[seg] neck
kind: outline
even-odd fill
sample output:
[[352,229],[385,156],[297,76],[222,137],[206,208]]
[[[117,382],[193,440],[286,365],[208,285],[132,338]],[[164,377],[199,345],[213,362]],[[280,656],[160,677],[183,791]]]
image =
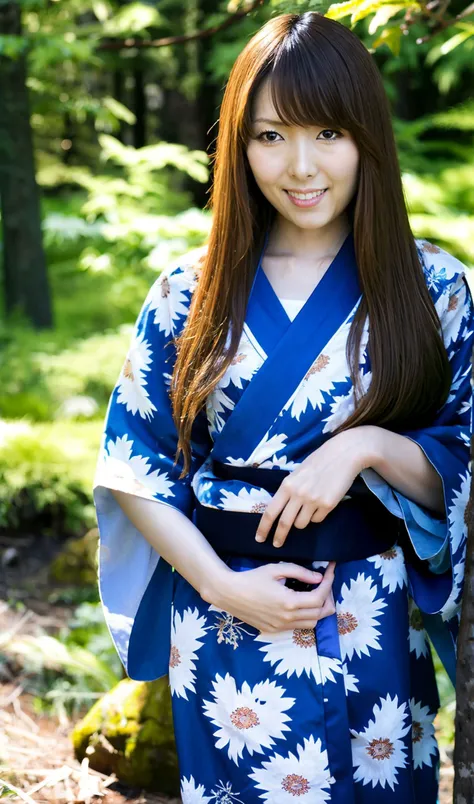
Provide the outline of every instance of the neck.
[[269,258],[278,257],[293,258],[312,261],[336,254],[349,233],[351,228],[346,216],[341,216],[324,227],[316,228],[304,228],[296,226],[293,222],[278,215],[272,225],[265,253]]

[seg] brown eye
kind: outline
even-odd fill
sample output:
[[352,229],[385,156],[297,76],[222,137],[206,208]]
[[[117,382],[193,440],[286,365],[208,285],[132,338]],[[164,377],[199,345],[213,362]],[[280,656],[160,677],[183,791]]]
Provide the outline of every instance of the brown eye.
[[327,142],[331,142],[335,141],[343,135],[339,131],[331,129],[325,129],[318,134],[318,139],[321,138]]
[[255,138],[258,140],[268,143],[274,142],[277,140],[272,139],[271,141],[263,138],[267,135],[273,135],[280,136],[276,131],[272,130],[266,130],[262,132]]

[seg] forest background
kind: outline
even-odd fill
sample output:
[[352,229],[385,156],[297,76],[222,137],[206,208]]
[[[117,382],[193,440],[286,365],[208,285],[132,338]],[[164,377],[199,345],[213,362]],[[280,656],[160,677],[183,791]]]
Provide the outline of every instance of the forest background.
[[[207,238],[212,213],[204,210],[212,177],[209,157],[216,136],[220,101],[232,63],[255,31],[274,14],[318,10],[352,27],[372,53],[380,69],[391,104],[406,197],[414,234],[442,246],[470,267],[474,264],[473,168],[474,162],[472,78],[474,71],[474,7],[461,0],[376,0],[355,0],[333,5],[312,0],[163,0],[143,2],[120,0],[0,0],[0,89],[1,313],[0,324],[0,591],[6,628],[0,639],[0,676],[7,705],[26,695],[31,716],[74,720],[123,677],[121,668],[102,619],[95,581],[96,529],[90,489],[106,406],[129,344],[132,325],[148,289],[161,270]],[[438,677],[443,706],[437,722],[444,759],[449,762],[453,745],[454,692],[438,663]],[[2,794],[11,796],[29,788],[7,759],[9,745],[0,743],[0,777],[10,779]],[[56,631],[37,618],[63,613]],[[23,623],[38,620],[29,634]]]

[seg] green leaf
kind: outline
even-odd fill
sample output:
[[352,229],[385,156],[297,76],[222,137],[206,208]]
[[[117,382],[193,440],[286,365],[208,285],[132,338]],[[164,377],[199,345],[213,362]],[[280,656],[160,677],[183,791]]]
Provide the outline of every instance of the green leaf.
[[136,115],[124,105],[112,97],[104,97],[102,100],[102,104],[109,110],[114,117],[125,122],[130,125],[133,125],[136,121]]
[[365,2],[365,0],[346,0],[346,2],[332,4],[327,11],[325,16],[331,19],[338,20],[346,16],[356,13]]
[[110,3],[106,2],[106,0],[93,0],[92,5],[92,9],[97,19],[103,24],[113,13],[113,9]]
[[460,45],[467,41],[470,37],[474,35],[474,25],[469,25],[466,30],[461,31],[453,36],[441,45],[440,50],[441,55],[446,55],[451,52]]
[[15,60],[23,54],[28,45],[28,40],[26,37],[11,35],[0,35],[0,55],[10,59]]
[[386,25],[389,20],[399,12],[407,8],[405,3],[397,4],[388,3],[377,10],[370,22],[368,30],[371,35],[375,33],[380,26]]
[[376,49],[384,44],[388,46],[394,55],[398,56],[400,52],[401,40],[401,36],[402,34],[400,28],[398,27],[385,28],[377,39],[372,43],[372,47]]
[[158,27],[164,23],[161,15],[155,7],[137,2],[135,2],[121,8],[119,12],[113,17],[107,20],[104,25],[104,33],[107,35],[113,35],[136,34],[144,32],[150,27]]

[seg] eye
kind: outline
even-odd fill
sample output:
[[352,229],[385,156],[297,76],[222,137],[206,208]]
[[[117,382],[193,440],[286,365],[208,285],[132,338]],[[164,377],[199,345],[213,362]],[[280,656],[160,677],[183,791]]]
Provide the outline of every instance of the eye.
[[277,141],[275,140],[270,140],[264,139],[265,135],[272,134],[279,136],[280,136],[276,131],[272,130],[264,130],[258,135],[257,135],[256,139],[263,142],[268,144]]
[[[322,139],[327,142],[334,142],[342,136],[341,132],[331,129],[323,129],[318,136],[318,139]],[[333,136],[325,136],[327,135],[335,135]]]

